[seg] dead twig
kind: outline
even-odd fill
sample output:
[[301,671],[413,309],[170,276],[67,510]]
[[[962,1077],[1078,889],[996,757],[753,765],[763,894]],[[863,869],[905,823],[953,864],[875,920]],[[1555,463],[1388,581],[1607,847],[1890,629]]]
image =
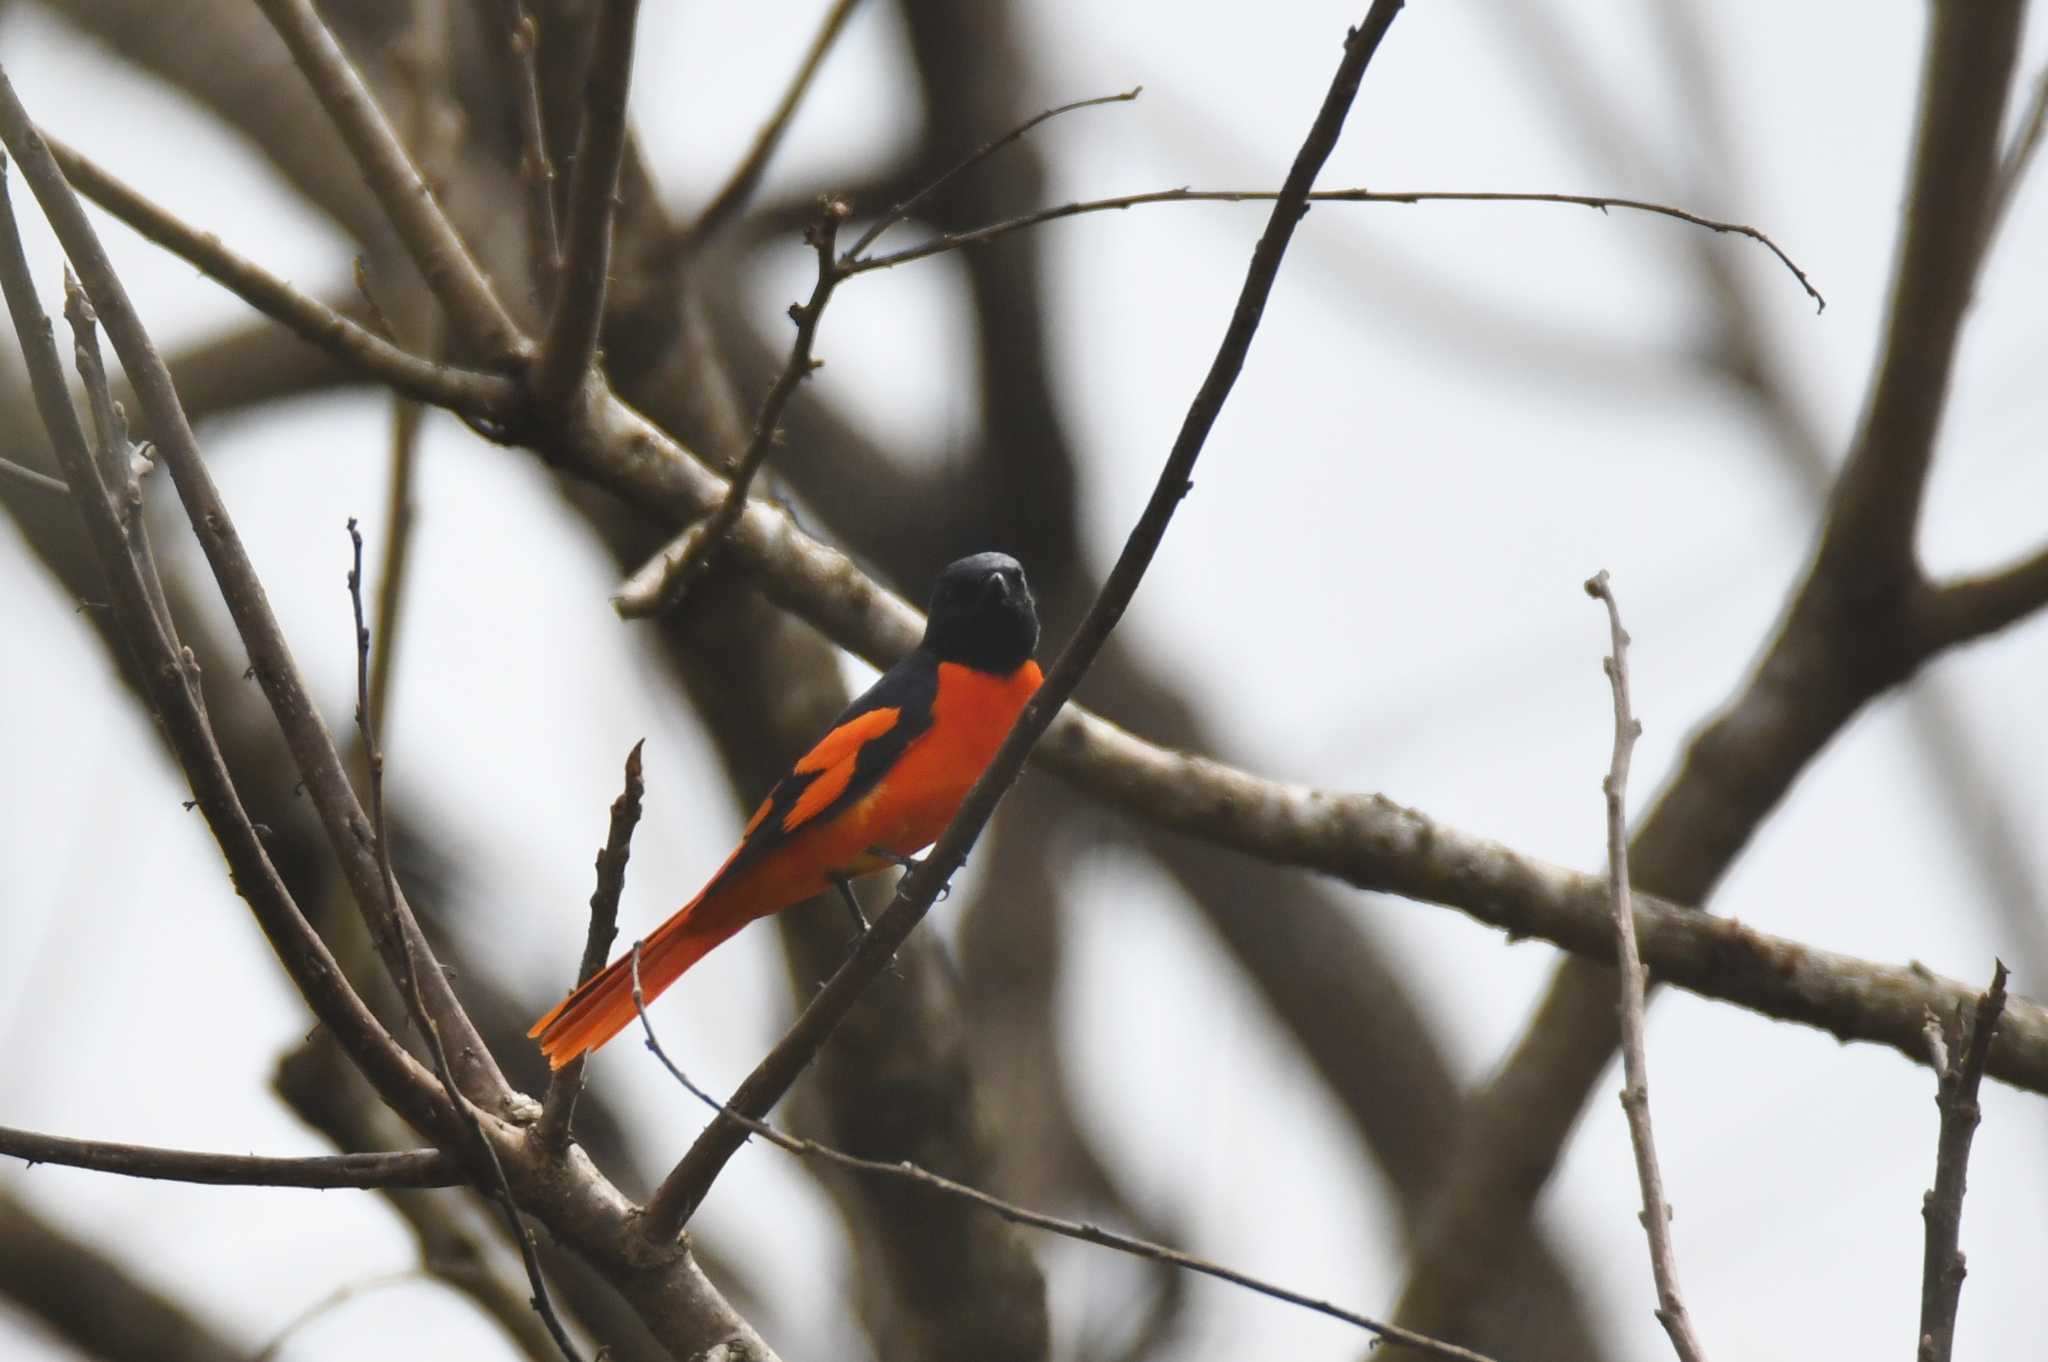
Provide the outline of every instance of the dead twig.
[[[607,840],[596,858],[596,886],[589,901],[590,918],[586,941],[574,983],[578,987],[603,968],[617,935],[617,919],[633,833],[641,816],[645,787],[642,769],[644,739],[635,743],[625,760],[623,792],[612,802]],[[553,1072],[534,1137],[543,1149],[559,1150],[567,1143],[575,1104],[583,1086],[587,1055],[580,1055],[569,1064]]]
[[[736,1092],[730,1106],[758,1120],[778,1101],[849,1008],[925,915],[958,868],[1028,755],[1093,662],[1134,595],[1190,485],[1189,476],[1240,371],[1316,174],[1335,145],[1367,65],[1402,6],[1402,0],[1375,0],[1363,25],[1347,34],[1343,58],[1251,260],[1236,307],[1208,374],[1194,398],[1148,503],[1085,620],[923,863],[900,881],[895,899],[785,1035]],[[721,1118],[709,1125],[647,1203],[648,1222],[657,1235],[680,1232],[747,1133],[735,1122]]]
[[913,211],[948,183],[1003,148],[1017,141],[1044,123],[1068,113],[1093,107],[1135,101],[1143,91],[1141,85],[1124,92],[1075,101],[1042,111],[1000,136],[989,141],[883,214],[860,236],[846,253],[845,260],[850,267],[859,265],[863,254],[890,228],[906,219]]
[[48,1164],[135,1178],[216,1185],[325,1189],[431,1188],[463,1185],[468,1179],[454,1161],[436,1149],[298,1157],[265,1156],[192,1151],[57,1136],[0,1126],[0,1155],[22,1159],[28,1166]]
[[846,202],[829,196],[821,202],[819,220],[805,231],[804,240],[815,252],[818,272],[808,302],[791,305],[788,314],[796,329],[789,357],[761,404],[749,442],[734,467],[723,498],[710,515],[690,527],[628,578],[614,597],[614,607],[623,619],[646,617],[676,607],[745,508],[751,483],[778,441],[782,415],[800,383],[823,364],[812,357],[816,334],[826,304],[847,272],[834,255],[837,233],[851,212]]
[[[1432,202],[1562,204],[1600,210],[1621,209],[1667,217],[1718,233],[1744,236],[1764,246],[1779,260],[1823,312],[1826,301],[1807,275],[1772,238],[1753,226],[1709,218],[1672,205],[1623,197],[1511,191],[1374,191],[1363,188],[1317,191],[1308,196],[1311,203],[1377,203],[1412,205]],[[846,265],[848,275],[885,269],[947,251],[982,244],[1023,229],[1063,218],[1157,204],[1211,202],[1234,203],[1272,201],[1277,191],[1176,189],[1066,203],[969,230],[940,234],[927,241],[889,254],[855,259],[850,252]]]
[[555,172],[547,148],[540,94],[536,48],[538,40],[537,24],[522,0],[502,0],[507,51],[514,68],[512,82],[520,129],[519,178],[528,190],[529,253],[535,277],[551,286],[561,270],[561,244],[554,202]]
[[649,268],[657,274],[689,260],[743,209],[756,190],[789,125],[829,51],[861,0],[835,0],[809,47],[795,75],[767,122],[762,126],[745,156],[719,191],[687,229],[671,237],[650,259]]
[[640,979],[641,942],[635,942],[630,955],[634,1006],[643,1030],[644,1044],[683,1088],[723,1119],[730,1120],[789,1153],[863,1174],[898,1179],[977,1206],[1012,1224],[1033,1228],[1225,1281],[1264,1296],[1348,1323],[1386,1340],[1455,1362],[1491,1362],[1484,1354],[1390,1324],[1195,1255],[1084,1222],[1048,1215],[1007,1201],[906,1160],[894,1162],[860,1157],[809,1139],[792,1135],[769,1123],[733,1110],[690,1079],[664,1050],[647,1014]]
[[1643,1201],[1641,1219],[1647,1235],[1658,1300],[1657,1315],[1682,1362],[1705,1362],[1705,1354],[1693,1330],[1680,1290],[1670,1228],[1671,1212],[1664,1192],[1650,1114],[1645,1036],[1646,973],[1637,946],[1628,865],[1628,835],[1625,800],[1633,748],[1642,728],[1632,711],[1627,660],[1628,636],[1604,568],[1583,585],[1588,595],[1606,605],[1613,653],[1602,662],[1613,694],[1615,732],[1610,769],[1602,784],[1606,810],[1608,875],[1620,989],[1619,1008],[1625,1081],[1621,1100],[1627,1116]]
[[529,376],[531,398],[544,414],[558,413],[574,399],[595,361],[609,279],[620,172],[627,142],[626,109],[632,67],[638,0],[605,0],[599,8],[583,89],[583,114],[572,174],[558,283],[543,339]]
[[1998,960],[1990,987],[1968,1007],[1959,1007],[1949,1016],[1945,1032],[1930,1017],[1929,1030],[1942,1038],[1939,1047],[1931,1047],[1938,1079],[1937,1100],[1941,1120],[1934,1185],[1923,1199],[1924,1241],[1923,1282],[1917,1353],[1918,1362],[1951,1362],[1961,1287],[1966,1274],[1965,1257],[1958,1244],[1969,1152],[1981,1115],[1977,1096],[1991,1045],[2006,1005],[2007,967]]
[[[401,942],[402,971],[397,980],[407,1009],[425,1039],[446,1099],[477,1148],[477,1162],[491,1174],[486,1193],[499,1204],[525,1267],[532,1290],[531,1304],[568,1362],[582,1362],[553,1306],[531,1235],[522,1218],[498,1153],[455,1079],[442,1034],[420,991],[418,966],[409,937]],[[383,755],[377,744],[369,678],[371,639],[364,609],[362,585],[363,539],[353,517],[346,524],[352,547],[352,565],[347,580],[354,615],[357,695],[356,720],[365,757],[374,852],[383,881],[387,912],[396,917],[399,893],[390,848],[383,793]]]

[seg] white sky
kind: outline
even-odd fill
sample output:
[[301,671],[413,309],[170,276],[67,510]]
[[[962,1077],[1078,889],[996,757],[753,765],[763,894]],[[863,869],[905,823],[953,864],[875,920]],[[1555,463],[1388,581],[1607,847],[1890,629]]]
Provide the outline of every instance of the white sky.
[[[1303,226],[1247,368],[1126,629],[1182,670],[1233,758],[1280,777],[1385,794],[1539,856],[1596,868],[1608,737],[1604,617],[1578,584],[1608,567],[1635,639],[1639,809],[1693,726],[1739,679],[1805,552],[1813,513],[1751,415],[1684,365],[1703,316],[1676,223],[1560,207],[1319,207]],[[83,624],[10,537],[0,538],[0,626],[19,660],[0,720],[0,865],[7,866],[0,982],[0,1123],[180,1147],[321,1152],[268,1094],[269,1067],[309,1026],[230,889],[203,826]],[[646,734],[652,786],[626,897],[631,922],[658,921],[723,854],[735,821],[701,738],[608,609],[609,570],[555,511],[533,462],[431,423],[403,668],[389,739],[399,788],[429,782],[454,834],[440,850],[494,898],[493,936],[540,997],[579,943],[590,856],[626,745]],[[1649,1046],[1659,1132],[1691,1307],[1714,1356],[1785,1360],[1909,1350],[1935,1130],[1931,1076],[1892,1055],[1676,995],[1655,1008]],[[1401,1271],[1385,1197],[1342,1120],[1168,885],[1112,848],[1082,866],[1064,1006],[1085,1118],[1131,1191],[1182,1213],[1187,1247],[1372,1313],[1388,1308]],[[1739,184],[1726,201],[1688,203],[1771,231],[1829,297],[1823,317],[1762,249],[1731,237],[1717,245],[1758,286],[1774,345],[1835,451],[1852,428],[1880,324],[1919,61],[1921,7],[1707,6],[1733,119]],[[1048,201],[1186,184],[1260,188],[1278,182],[1326,84],[1351,7],[1047,1],[1025,21],[1042,105],[1144,84],[1144,98],[1047,127]],[[1136,513],[1226,320],[1263,208],[1168,206],[1046,227],[1056,368],[1085,467],[1088,552],[1106,566]],[[1981,980],[2007,939],[1896,702],[1879,705],[1827,752],[1729,877],[1716,908],[1815,944]],[[4,1184],[204,1309],[250,1348],[335,1286],[408,1266],[410,1238],[372,1195],[175,1187],[9,1165]],[[1599,167],[1519,55],[1504,4],[1412,5],[1372,69],[1323,184],[1664,194]],[[166,202],[310,288],[344,278],[349,248],[199,116],[131,74],[109,93],[104,59],[32,6],[0,21],[0,56],[38,119]],[[344,517],[380,534],[385,406],[354,396],[259,413],[207,432],[209,451],[301,660],[339,727],[349,714]],[[1922,542],[1938,574],[1996,564],[2048,536],[2048,461],[2040,456],[2048,191],[2036,172],[1990,266],[1961,356]],[[712,192],[791,70],[823,0],[795,20],[755,5],[649,6],[634,111],[667,195],[686,206]],[[940,457],[977,410],[953,265],[942,260],[854,282],[825,319],[819,384],[911,457]],[[1972,1162],[1959,1357],[2021,1357],[2040,1350],[2048,1107],[1992,1085]],[[829,1207],[781,1153],[756,1148],[735,1160],[700,1223],[754,1265],[807,1283],[774,1342],[790,1359],[858,1356]],[[1353,900],[1426,995],[1466,1076],[1481,1079],[1519,1028],[1555,957],[1437,908],[1359,895]],[[1590,1278],[1622,1357],[1662,1357],[1623,1122],[1609,1077],[1542,1211]],[[771,190],[823,189],[916,134],[896,18],[874,5],[851,25],[777,164]],[[1938,665],[2023,829],[2048,805],[2047,629],[2036,623]],[[699,1078],[730,1086],[771,1041],[788,1009],[769,932],[749,932],[662,1002],[665,1032]],[[288,1360],[504,1354],[497,1334],[448,1293],[413,1285],[367,1293],[294,1338]],[[1659,165],[1683,166],[1688,126],[1639,7],[1600,0],[1570,12],[1587,83],[1616,94]],[[1297,1310],[1198,1280],[1179,1357],[1357,1358],[1360,1336]],[[160,341],[175,345],[240,317],[230,298],[114,227],[108,239]],[[1092,1248],[1045,1245],[1061,1337],[1111,1322],[1134,1275]],[[637,1049],[617,1046],[595,1068],[656,1148],[682,1148],[701,1120]],[[809,267],[796,246],[758,295],[770,327]],[[0,1313],[0,1356],[63,1355]]]

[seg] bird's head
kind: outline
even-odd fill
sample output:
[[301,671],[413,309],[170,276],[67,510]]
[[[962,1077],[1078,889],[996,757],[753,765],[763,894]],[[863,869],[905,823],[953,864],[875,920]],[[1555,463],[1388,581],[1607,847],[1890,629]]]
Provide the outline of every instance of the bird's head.
[[942,661],[959,663],[999,675],[1007,675],[1032,656],[1038,639],[1039,627],[1033,598],[1019,561],[1001,552],[987,552],[956,560],[940,573],[932,594],[922,647]]

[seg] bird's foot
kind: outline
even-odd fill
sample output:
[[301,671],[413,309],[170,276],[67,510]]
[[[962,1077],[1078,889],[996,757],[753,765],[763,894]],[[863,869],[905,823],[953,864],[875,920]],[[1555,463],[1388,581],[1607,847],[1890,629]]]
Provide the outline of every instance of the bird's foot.
[[[882,847],[869,847],[867,853],[898,867],[907,874],[920,869],[925,863],[923,859],[898,853]],[[950,884],[941,886],[936,901],[944,901],[950,896],[951,888]]]

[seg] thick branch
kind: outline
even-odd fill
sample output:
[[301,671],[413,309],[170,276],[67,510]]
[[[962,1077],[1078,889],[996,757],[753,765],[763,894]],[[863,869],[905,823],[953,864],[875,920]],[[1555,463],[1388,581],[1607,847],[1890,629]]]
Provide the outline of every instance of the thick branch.
[[417,356],[322,302],[301,292],[223,244],[215,235],[195,229],[64,144],[49,139],[50,150],[74,188],[147,239],[187,261],[256,309],[355,370],[376,377],[400,392],[463,415],[494,422],[507,419],[515,392],[511,381]]
[[425,279],[465,339],[498,364],[522,361],[532,348],[501,303],[481,267],[457,233],[347,55],[308,0],[258,0],[350,150],[365,179]]
[[130,1177],[204,1184],[322,1189],[355,1188],[426,1188],[462,1185],[466,1180],[455,1162],[437,1149],[299,1157],[279,1157],[188,1151],[104,1141],[60,1137],[0,1126],[0,1154],[22,1159],[29,1165],[52,1164]]
[[[1026,758],[1085,674],[1134,595],[1190,482],[1188,478],[1249,351],[1271,289],[1316,175],[1335,143],[1370,59],[1402,6],[1402,0],[1375,0],[1363,26],[1348,35],[1343,59],[1256,249],[1224,340],[1190,408],[1149,501],[1087,617],[930,853],[899,885],[896,899],[861,941],[856,951],[736,1093],[731,1105],[748,1116],[761,1117],[781,1097],[861,991],[929,909],[958,867]],[[746,1134],[737,1123],[723,1117],[709,1125],[648,1204],[649,1224],[657,1235],[681,1230]]]

